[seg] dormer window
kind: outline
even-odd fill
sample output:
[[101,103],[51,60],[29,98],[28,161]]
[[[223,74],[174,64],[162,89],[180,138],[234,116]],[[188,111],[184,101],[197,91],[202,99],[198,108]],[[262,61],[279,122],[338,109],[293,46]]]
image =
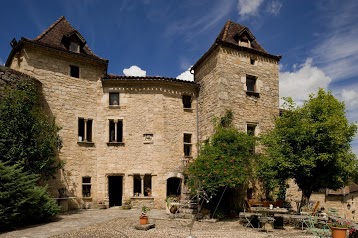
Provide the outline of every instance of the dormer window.
[[250,41],[246,38],[241,38],[239,42],[239,45],[245,47],[250,47]]
[[79,53],[80,51],[80,47],[78,43],[74,42],[70,42],[69,49],[71,52]]

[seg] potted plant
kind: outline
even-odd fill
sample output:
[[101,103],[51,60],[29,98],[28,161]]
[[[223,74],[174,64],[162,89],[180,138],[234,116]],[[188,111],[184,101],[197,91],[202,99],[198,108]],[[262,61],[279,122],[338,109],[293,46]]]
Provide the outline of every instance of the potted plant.
[[336,219],[329,223],[329,224],[332,234],[332,238],[346,238],[347,234],[347,230],[351,228],[352,226],[351,222],[347,220],[343,219]]
[[146,214],[150,209],[150,208],[144,205],[143,205],[141,209],[140,222],[141,225],[145,225],[148,224],[148,216]]
[[107,207],[105,203],[101,200],[99,200],[98,203],[99,208],[102,209],[106,209]]
[[174,197],[168,196],[165,201],[166,201],[166,213],[169,214],[175,214],[177,212],[179,205],[179,199],[178,197]]
[[131,209],[132,205],[131,207],[131,200],[130,199],[126,199],[124,202],[123,206],[122,204],[122,208],[123,210],[127,210]]
[[151,190],[148,186],[145,190],[145,191],[149,197],[150,195],[151,197]]

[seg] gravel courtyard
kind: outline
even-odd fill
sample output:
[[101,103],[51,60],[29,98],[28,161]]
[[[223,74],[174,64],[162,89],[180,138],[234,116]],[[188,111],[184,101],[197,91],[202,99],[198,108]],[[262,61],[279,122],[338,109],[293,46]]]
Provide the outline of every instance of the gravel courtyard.
[[[14,231],[0,234],[0,238],[31,237],[75,238],[90,237],[99,237],[108,238],[113,237],[128,238],[185,238],[189,236],[190,232],[188,225],[190,221],[184,220],[170,220],[163,210],[151,210],[148,214],[151,223],[155,223],[155,228],[145,231],[135,229],[134,226],[139,223],[140,209],[122,210],[116,207],[105,210],[83,210],[76,213],[61,215],[58,221],[48,223],[29,227]],[[304,234],[305,232],[291,227],[287,227],[283,230],[275,230],[267,233],[250,228],[245,228],[240,224],[238,220],[231,220],[229,221],[220,221],[215,223],[209,222],[195,222],[192,232],[197,238],[244,238],[248,237],[252,238],[271,237],[289,237],[312,238],[316,236]]]

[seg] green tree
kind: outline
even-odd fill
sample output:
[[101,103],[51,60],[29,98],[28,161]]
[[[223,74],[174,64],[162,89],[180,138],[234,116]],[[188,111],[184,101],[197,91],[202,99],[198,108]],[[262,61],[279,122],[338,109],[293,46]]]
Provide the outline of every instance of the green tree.
[[255,142],[255,138],[239,131],[232,126],[232,114],[229,110],[225,116],[218,121],[215,134],[202,146],[198,158],[191,163],[190,163],[185,172],[187,176],[186,184],[194,191],[199,187],[204,190],[209,194],[215,194],[222,188],[226,186],[229,188],[235,188],[246,184],[253,175],[254,161],[255,156],[252,152],[252,148]]
[[7,162],[8,165],[20,164],[24,171],[35,174],[38,174],[45,179],[53,177],[57,169],[61,167],[61,163],[56,158],[58,152],[61,147],[61,141],[58,133],[59,129],[56,125],[53,118],[46,116],[40,103],[40,94],[35,82],[31,80],[23,80],[17,83],[15,87],[8,87],[1,89],[0,94],[0,161]]
[[276,171],[276,174],[282,179],[292,178],[297,184],[302,191],[302,196],[303,204],[308,201],[313,191],[317,191],[322,188],[337,189],[345,185],[354,173],[357,165],[357,161],[355,155],[351,152],[350,144],[357,130],[357,126],[348,122],[345,113],[345,107],[343,102],[339,102],[330,92],[326,92],[320,88],[316,96],[314,93],[309,96],[309,100],[305,101],[302,107],[297,107],[290,98],[287,98],[285,104],[285,110],[282,115],[275,120],[275,128],[263,139],[264,143],[267,147],[267,153],[271,169]]
[[0,161],[0,230],[9,230],[23,225],[36,223],[52,217],[59,213],[59,208],[53,199],[50,198],[47,192],[47,189],[42,187],[36,186],[39,176],[34,174],[30,174],[23,172],[19,165],[10,166]]

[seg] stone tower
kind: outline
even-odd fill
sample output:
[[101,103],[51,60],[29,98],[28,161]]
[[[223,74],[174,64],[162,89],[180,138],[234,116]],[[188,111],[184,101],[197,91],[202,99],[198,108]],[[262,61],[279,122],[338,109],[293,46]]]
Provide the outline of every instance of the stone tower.
[[212,46],[193,66],[195,82],[200,85],[200,89],[198,101],[198,126],[199,130],[198,135],[200,142],[206,139],[213,133],[214,127],[212,121],[213,118],[223,116],[226,110],[231,110],[234,115],[234,125],[241,131],[247,131],[258,135],[260,132],[264,132],[273,127],[273,118],[279,114],[279,93],[278,64],[281,57],[267,53],[260,45],[248,28],[237,23],[231,22],[229,19],[226,23]]

